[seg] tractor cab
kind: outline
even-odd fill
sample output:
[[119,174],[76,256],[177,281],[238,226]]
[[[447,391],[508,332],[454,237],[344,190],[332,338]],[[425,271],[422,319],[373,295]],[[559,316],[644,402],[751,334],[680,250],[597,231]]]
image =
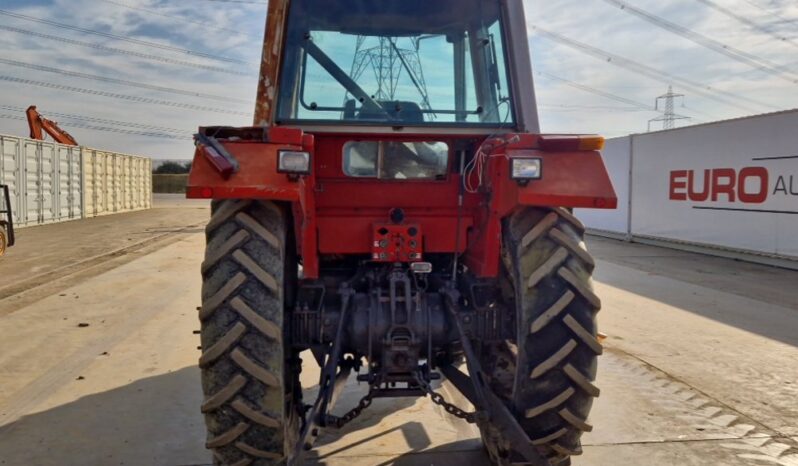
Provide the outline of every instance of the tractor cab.
[[[382,2],[332,0],[296,0],[288,10],[285,43],[280,70],[275,123],[279,125],[332,128],[373,126],[384,127],[389,132],[436,128],[436,132],[447,132],[446,128],[470,129],[476,132],[516,129],[516,114],[527,105],[534,109],[533,92],[529,74],[518,80],[510,79],[509,55],[518,52],[528,56],[526,41],[512,42],[509,34],[513,27],[524,27],[524,22],[512,21],[507,2],[495,0],[454,0],[430,1],[417,0]],[[529,86],[524,91],[511,87],[518,82]],[[527,123],[536,125],[535,116],[531,111]]]

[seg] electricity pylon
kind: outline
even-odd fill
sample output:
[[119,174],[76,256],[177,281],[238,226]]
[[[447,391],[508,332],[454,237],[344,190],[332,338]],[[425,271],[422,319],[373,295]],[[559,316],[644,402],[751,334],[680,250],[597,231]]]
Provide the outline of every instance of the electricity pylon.
[[675,101],[680,98],[684,99],[684,94],[674,94],[672,86],[669,86],[667,93],[656,98],[655,109],[660,112],[661,104],[664,100],[664,110],[663,115],[648,121],[648,131],[651,132],[651,124],[654,122],[663,122],[663,130],[667,130],[675,128],[676,120],[690,119],[690,117],[680,115],[675,113]]
[[413,48],[399,48],[398,43],[399,38],[389,37],[380,37],[375,39],[365,36],[358,36],[355,55],[349,77],[356,81],[369,69],[373,72],[376,82],[377,90],[373,97],[376,101],[387,101],[396,100],[396,93],[399,82],[403,74],[407,76],[419,93],[421,98],[421,108],[431,110],[427,88],[420,60],[418,42],[415,38],[411,39]]

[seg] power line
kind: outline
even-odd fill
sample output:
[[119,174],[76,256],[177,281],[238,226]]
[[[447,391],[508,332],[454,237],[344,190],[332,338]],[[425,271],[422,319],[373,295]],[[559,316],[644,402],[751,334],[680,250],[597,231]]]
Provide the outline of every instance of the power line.
[[0,75],[0,81],[10,82],[32,86],[85,94],[125,100],[141,103],[210,112],[251,117],[252,113],[234,111],[225,109],[176,102],[115,93],[75,87],[9,76]]
[[144,12],[154,15],[177,20],[188,23],[204,26],[204,27],[221,31],[228,32],[243,36],[260,38],[259,36],[234,29],[217,26],[207,22],[197,21],[180,16],[168,14],[154,10],[138,6],[129,5],[124,3],[118,2],[111,0],[98,0],[105,3],[111,4],[132,10]]
[[771,36],[778,40],[798,48],[798,43],[780,34],[774,32],[768,28],[744,16],[740,15],[729,9],[719,4],[712,0],[696,0],[707,6],[741,23],[746,25],[755,30]]
[[798,76],[787,68],[771,61],[738,49],[710,38],[687,28],[671,22],[663,18],[640,9],[620,0],[603,0],[615,6],[656,26],[678,35],[697,44],[771,75],[779,77],[795,84],[798,83]]
[[[641,102],[637,101],[601,90],[579,83],[573,81],[563,77],[546,72],[540,71],[536,71],[536,74],[540,75],[552,80],[560,82],[568,86],[605,98],[630,105],[645,111],[659,112],[659,110],[654,107]],[[701,120],[694,120],[701,123]]]
[[176,47],[164,44],[136,39],[130,37],[83,28],[66,24],[12,12],[0,9],[0,15],[10,16],[17,19],[44,24],[51,26],[99,36],[164,50],[226,62],[250,65],[249,62],[237,59]]
[[774,12],[770,9],[763,6],[751,0],[742,0],[746,3],[756,8],[777,19],[784,24],[789,24],[798,29],[798,19],[794,19],[786,18]]
[[[48,117],[53,117],[90,122],[93,123],[108,124],[114,126],[119,126],[158,131],[166,133],[187,134],[192,134],[192,131],[180,129],[165,127],[157,125],[152,125],[93,117],[65,113],[61,113],[44,110],[41,111]],[[0,105],[0,109],[9,111],[13,111],[22,113],[26,111],[26,108],[8,105]]]
[[723,119],[723,117],[721,117],[715,114],[707,112],[703,110],[692,107],[685,104],[683,104],[682,107],[692,112],[694,112],[703,115],[712,119],[713,120],[718,121]]
[[654,107],[643,103],[607,92],[582,84],[570,80],[544,71],[537,71],[536,73],[549,79],[557,81],[580,90],[612,100],[645,110],[650,111],[655,111]]
[[645,110],[634,107],[625,107],[594,105],[579,105],[557,104],[542,104],[538,103],[538,108],[546,108],[550,110],[563,111],[563,112],[570,111],[577,111],[581,112],[585,110],[603,110],[617,112],[639,112]]
[[[690,88],[696,93],[713,100],[751,112],[759,112],[761,111],[738,103],[736,101],[745,101],[765,108],[776,109],[780,108],[743,96],[717,89],[705,84],[687,78],[676,76],[665,71],[659,70],[639,62],[620,56],[575,40],[558,33],[530,24],[531,28],[547,39],[560,43],[578,51],[592,56],[603,61],[651,78],[669,85],[674,82],[678,82],[685,86]],[[723,98],[713,94],[722,94],[729,98]]]
[[45,39],[94,49],[111,53],[121,54],[158,62],[190,67],[216,72],[245,76],[251,75],[250,73],[196,63],[159,56],[110,47],[104,46],[99,44],[81,41],[37,32],[10,26],[0,25],[0,30],[4,30]]
[[[148,137],[161,138],[177,140],[189,140],[194,139],[190,136],[181,136],[170,134],[152,132],[129,130],[76,123],[63,125],[67,127],[86,129],[96,131],[109,132],[121,134],[145,136]],[[26,118],[14,115],[0,114],[0,118],[5,119],[9,119],[21,121],[26,121]]]
[[120,79],[94,75],[40,65],[33,64],[6,59],[0,57],[0,63],[18,67],[57,74],[65,76],[75,77],[108,83],[150,90],[166,93],[202,98],[227,102],[234,102],[247,104],[250,102],[240,99],[234,99],[222,96],[214,95],[155,85]]

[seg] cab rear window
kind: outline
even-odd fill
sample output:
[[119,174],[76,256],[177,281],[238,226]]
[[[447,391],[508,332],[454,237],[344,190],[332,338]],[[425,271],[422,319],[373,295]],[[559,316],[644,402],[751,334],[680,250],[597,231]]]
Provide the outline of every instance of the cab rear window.
[[373,178],[390,180],[442,179],[446,177],[449,159],[449,147],[447,143],[439,142],[354,141],[350,141],[344,145],[344,155],[343,171],[347,176],[362,178]]

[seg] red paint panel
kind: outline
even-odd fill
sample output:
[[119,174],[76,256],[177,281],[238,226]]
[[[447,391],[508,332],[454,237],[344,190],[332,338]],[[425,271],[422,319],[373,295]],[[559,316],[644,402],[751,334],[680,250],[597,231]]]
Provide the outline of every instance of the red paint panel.
[[319,180],[318,184],[320,191],[317,195],[317,207],[321,210],[337,208],[344,208],[356,211],[360,209],[379,208],[384,209],[386,215],[391,208],[397,207],[404,208],[441,209],[456,210],[458,194],[458,186],[456,182],[373,181],[365,180],[353,180],[348,181],[336,180]]
[[286,175],[277,173],[277,153],[279,149],[302,150],[301,146],[292,146],[264,143],[243,143],[219,141],[239,163],[241,169],[225,180],[207,159],[199,149],[195,154],[194,161],[188,182],[188,198],[194,197],[204,188],[213,190],[213,199],[267,199],[283,201],[298,201],[300,196],[301,183],[290,181]]
[[268,129],[268,142],[275,144],[303,145],[304,132],[300,129],[283,127],[273,127]]
[[[320,254],[372,254],[372,246],[374,238],[374,225],[385,221],[387,217],[357,216],[319,216],[317,220],[319,247]],[[418,225],[420,230],[424,232],[422,250],[426,253],[450,253],[455,250],[457,217],[423,217],[413,216],[412,212],[408,212],[408,224]],[[465,251],[468,230],[473,224],[472,217],[464,217],[461,224],[461,237],[460,244],[461,252]]]
[[599,152],[576,152],[548,153],[536,151],[521,151],[523,156],[533,156],[543,159],[543,176],[541,180],[533,181],[526,186],[518,188],[517,202],[522,205],[537,206],[613,209],[617,208],[617,196]]

